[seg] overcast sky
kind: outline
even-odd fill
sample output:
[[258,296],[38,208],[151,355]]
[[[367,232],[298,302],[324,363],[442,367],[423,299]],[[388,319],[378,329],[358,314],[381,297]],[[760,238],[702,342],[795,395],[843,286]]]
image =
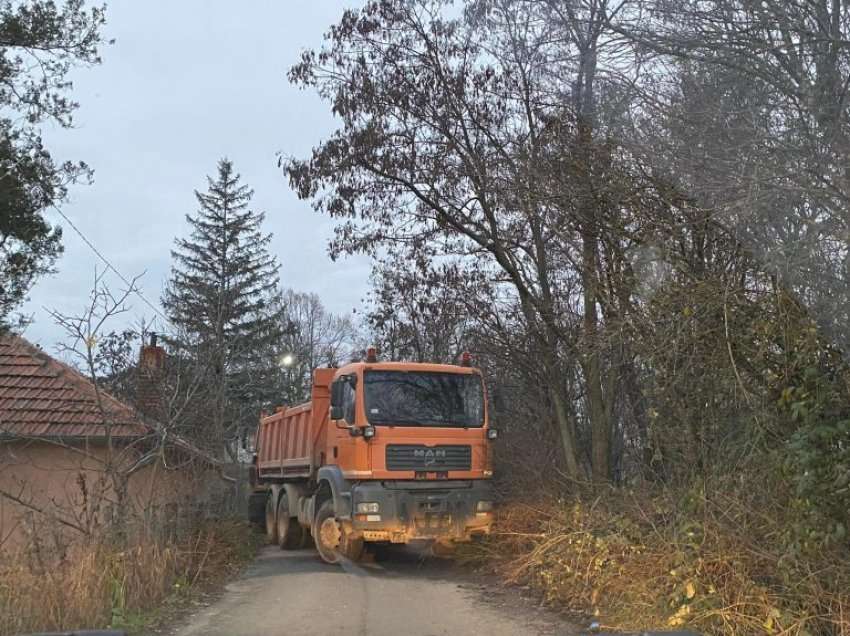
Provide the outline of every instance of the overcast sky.
[[[74,186],[62,210],[117,269],[128,278],[146,272],[141,282],[144,296],[157,305],[170,265],[170,251],[175,237],[187,234],[185,214],[196,211],[193,189],[203,189],[219,158],[227,155],[255,193],[253,208],[267,212],[266,230],[274,234],[272,249],[282,264],[283,285],[319,294],[328,308],[341,314],[359,306],[367,289],[369,265],[365,258],[330,262],[325,249],[333,224],[295,197],[277,166],[277,151],[302,157],[334,128],[328,107],[313,94],[290,87],[285,74],[303,49],[319,45],[326,29],[337,21],[345,7],[361,4],[355,0],[253,0],[242,2],[187,0],[114,0],[108,4],[105,35],[116,43],[103,49],[103,65],[75,72],[73,97],[80,103],[74,130],[45,129],[44,138],[56,159],[83,159],[95,170],[94,184]],[[24,335],[48,349],[64,336],[44,308],[78,313],[85,303],[99,259],[55,212],[48,217],[63,227],[65,252],[57,264],[58,274],[38,280],[23,310],[35,319]],[[131,313],[109,325],[114,329],[154,312],[135,297]],[[115,291],[124,285],[111,273],[108,281]]]

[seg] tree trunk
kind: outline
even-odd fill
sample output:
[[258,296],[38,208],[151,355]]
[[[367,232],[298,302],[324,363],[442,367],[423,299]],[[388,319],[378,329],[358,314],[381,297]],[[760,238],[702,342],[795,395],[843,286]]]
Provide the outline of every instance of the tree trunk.
[[605,406],[598,337],[598,315],[596,303],[597,292],[596,275],[598,243],[596,233],[587,219],[582,233],[583,279],[583,306],[584,310],[583,323],[584,339],[586,350],[582,366],[586,384],[588,401],[588,413],[591,429],[591,451],[592,473],[594,480],[605,481],[610,478],[610,425]]
[[566,469],[568,476],[574,479],[579,479],[583,477],[583,472],[577,458],[576,448],[573,427],[568,414],[566,406],[557,383],[553,387],[551,383],[549,389],[550,397],[555,409],[556,420],[561,438]]

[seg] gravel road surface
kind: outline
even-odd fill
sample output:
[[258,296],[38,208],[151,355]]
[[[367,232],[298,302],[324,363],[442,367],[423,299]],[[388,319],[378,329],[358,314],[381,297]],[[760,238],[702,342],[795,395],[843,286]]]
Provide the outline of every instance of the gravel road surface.
[[362,636],[461,636],[479,634],[490,636],[541,635],[572,636],[579,633],[557,616],[538,608],[513,588],[504,588],[470,573],[447,560],[428,558],[410,549],[395,550],[373,564],[332,566],[321,563],[313,550],[286,552],[270,546],[263,549],[254,563],[236,580],[228,585],[222,596],[211,605],[198,610],[173,632],[176,636],[320,636],[329,635]]

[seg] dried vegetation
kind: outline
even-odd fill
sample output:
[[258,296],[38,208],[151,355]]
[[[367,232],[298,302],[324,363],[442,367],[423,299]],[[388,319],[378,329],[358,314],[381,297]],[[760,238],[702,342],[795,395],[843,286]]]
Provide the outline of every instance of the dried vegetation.
[[147,534],[136,539],[119,542],[104,539],[76,545],[63,556],[30,550],[4,559],[0,564],[0,636],[36,631],[87,628],[122,627],[134,632],[155,620],[164,603],[180,601],[202,585],[207,585],[226,576],[253,555],[252,531],[241,521],[204,521],[182,536],[154,536]]
[[[468,553],[471,560],[492,566],[510,582],[534,587],[547,603],[582,616],[593,615],[606,628],[629,630],[686,626],[707,635],[779,634],[792,636],[850,634],[850,555],[845,541],[808,550],[793,539],[782,481],[763,481],[758,493],[744,492],[733,483],[712,483],[674,496],[670,491],[639,495],[628,489],[599,494],[579,493],[568,499],[547,498],[533,506],[521,503],[506,504],[500,511],[497,530],[491,540]],[[772,505],[755,502],[759,494],[773,492]]]

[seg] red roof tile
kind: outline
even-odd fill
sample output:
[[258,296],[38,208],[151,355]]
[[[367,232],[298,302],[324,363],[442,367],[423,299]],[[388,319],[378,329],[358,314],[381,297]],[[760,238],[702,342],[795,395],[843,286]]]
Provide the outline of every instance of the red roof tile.
[[135,438],[151,432],[137,411],[101,390],[99,406],[94,384],[78,371],[52,358],[20,336],[9,335],[0,337],[0,437],[105,437],[108,429],[113,438]]

